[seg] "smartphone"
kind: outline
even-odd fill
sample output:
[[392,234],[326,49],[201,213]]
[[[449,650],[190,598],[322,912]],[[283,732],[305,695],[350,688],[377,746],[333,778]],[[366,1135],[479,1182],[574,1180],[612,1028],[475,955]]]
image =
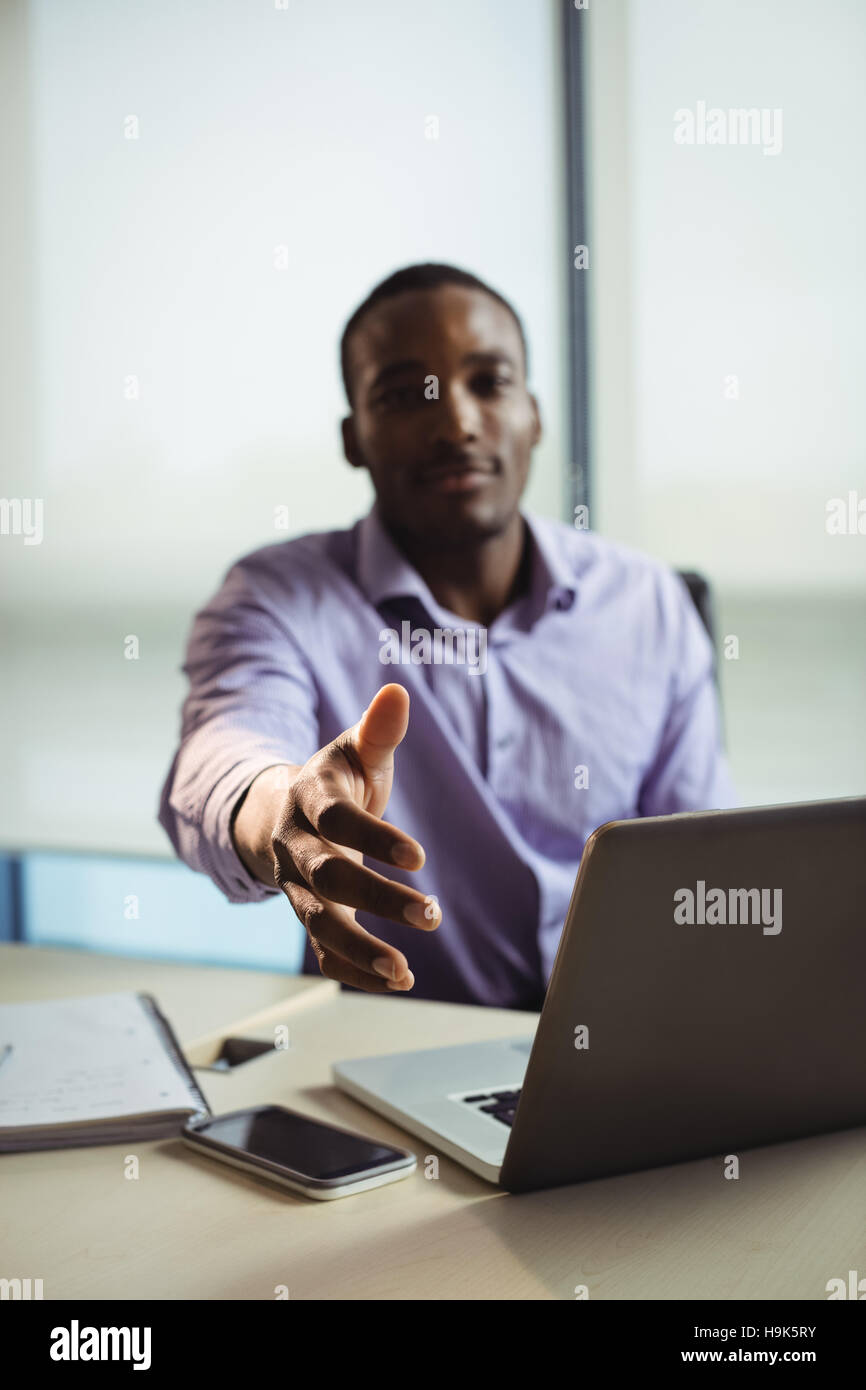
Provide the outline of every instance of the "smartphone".
[[311,1198],[327,1200],[360,1192],[405,1178],[413,1172],[418,1164],[414,1154],[321,1122],[277,1105],[265,1105],[216,1116],[202,1116],[188,1121],[180,1135],[187,1144],[217,1160]]

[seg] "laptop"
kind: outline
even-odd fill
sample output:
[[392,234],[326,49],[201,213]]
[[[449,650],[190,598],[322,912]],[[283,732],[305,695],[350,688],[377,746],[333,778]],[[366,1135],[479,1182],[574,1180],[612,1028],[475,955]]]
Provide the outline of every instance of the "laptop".
[[537,1028],[498,1040],[342,1061],[333,1065],[333,1080],[342,1090],[481,1177],[514,1193],[535,1190],[703,1157],[736,1155],[748,1148],[866,1124],[866,797],[822,802],[692,813],[606,823],[587,840]]

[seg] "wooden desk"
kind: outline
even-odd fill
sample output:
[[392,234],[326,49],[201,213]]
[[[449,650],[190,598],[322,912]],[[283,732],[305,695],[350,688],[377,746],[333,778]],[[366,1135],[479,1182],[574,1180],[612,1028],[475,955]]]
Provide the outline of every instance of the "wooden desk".
[[[328,982],[261,973],[154,963],[22,946],[0,946],[0,999],[10,1000],[137,988],[153,991],[185,1045],[265,1010],[261,1037],[282,1017],[290,1029],[290,1049],[268,1053],[227,1075],[196,1073],[215,1112],[273,1101],[410,1148],[420,1157],[416,1174],[400,1183],[326,1204],[296,1198],[193,1153],[178,1141],[138,1144],[139,1180],[124,1179],[124,1158],[131,1146],[0,1155],[0,1277],[42,1278],[45,1299],[274,1299],[276,1286],[286,1285],[291,1299],[573,1299],[575,1286],[587,1284],[591,1299],[826,1299],[825,1282],[855,1269],[866,1275],[866,1133],[863,1129],[741,1153],[740,1179],[727,1182],[716,1158],[518,1197],[500,1192],[441,1156],[438,1181],[424,1177],[425,1146],[330,1086],[329,1067],[336,1058],[532,1032],[533,1014],[334,993]],[[317,993],[299,1009],[291,994],[312,989]]]

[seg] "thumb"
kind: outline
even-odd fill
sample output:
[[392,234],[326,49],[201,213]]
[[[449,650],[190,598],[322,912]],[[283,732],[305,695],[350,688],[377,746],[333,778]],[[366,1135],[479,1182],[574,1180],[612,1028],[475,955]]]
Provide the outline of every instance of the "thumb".
[[387,795],[393,770],[393,754],[408,730],[410,700],[408,693],[402,685],[391,683],[380,688],[355,728],[353,743],[366,777],[373,783],[383,783]]

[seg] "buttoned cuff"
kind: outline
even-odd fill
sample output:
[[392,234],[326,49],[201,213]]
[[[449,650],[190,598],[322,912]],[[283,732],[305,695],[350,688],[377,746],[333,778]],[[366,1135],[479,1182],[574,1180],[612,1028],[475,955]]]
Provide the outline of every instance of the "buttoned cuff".
[[203,862],[207,872],[230,902],[241,903],[259,902],[281,894],[279,887],[266,885],[252,876],[235,849],[231,834],[232,811],[240,796],[258,775],[270,767],[292,761],[283,750],[275,750],[271,756],[263,754],[234,765],[216,784],[205,806],[201,824]]

